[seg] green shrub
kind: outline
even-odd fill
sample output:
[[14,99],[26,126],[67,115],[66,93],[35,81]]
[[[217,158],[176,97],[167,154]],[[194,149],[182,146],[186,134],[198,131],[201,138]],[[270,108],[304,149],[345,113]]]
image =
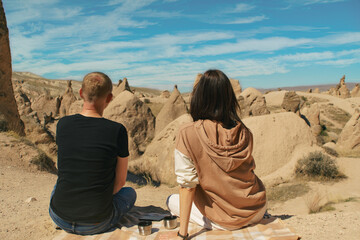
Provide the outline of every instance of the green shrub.
[[338,170],[335,160],[326,155],[319,151],[315,152],[311,152],[306,156],[298,160],[295,170],[295,174],[299,177],[309,177],[315,179],[322,179],[327,180],[346,177]]

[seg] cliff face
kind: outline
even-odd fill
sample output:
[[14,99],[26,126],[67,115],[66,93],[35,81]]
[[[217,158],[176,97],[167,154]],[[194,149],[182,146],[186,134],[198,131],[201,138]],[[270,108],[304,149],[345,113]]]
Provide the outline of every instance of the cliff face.
[[21,135],[24,135],[24,126],[20,118],[15,100],[14,93],[11,80],[12,71],[11,60],[10,48],[9,43],[9,36],[5,14],[3,6],[2,0],[0,0],[0,131],[12,130],[16,132]]

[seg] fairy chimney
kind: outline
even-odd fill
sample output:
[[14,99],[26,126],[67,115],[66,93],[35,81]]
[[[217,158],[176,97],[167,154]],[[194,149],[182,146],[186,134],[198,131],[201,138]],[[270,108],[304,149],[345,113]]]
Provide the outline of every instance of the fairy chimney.
[[352,89],[351,93],[351,97],[360,97],[360,89],[359,84],[356,84],[354,88]]
[[122,92],[126,90],[127,91],[132,92],[130,88],[129,84],[126,77],[122,80],[121,84],[119,80],[119,84],[120,83],[115,89],[113,92],[113,94],[115,97],[121,93]]
[[170,97],[160,111],[156,118],[155,132],[155,136],[157,134],[163,129],[171,122],[180,116],[188,112],[187,106],[185,101],[181,95],[177,87],[177,85],[175,85]]
[[59,111],[60,113],[60,117],[62,117],[68,115],[69,115],[69,111],[71,104],[77,100],[73,92],[71,80],[68,80],[67,83],[67,88],[64,95],[62,97],[61,103]]
[[24,125],[20,118],[15,98],[11,80],[12,72],[11,57],[9,41],[9,36],[5,14],[2,1],[0,0],[0,131],[5,131],[12,130],[16,132],[21,135],[24,135]]

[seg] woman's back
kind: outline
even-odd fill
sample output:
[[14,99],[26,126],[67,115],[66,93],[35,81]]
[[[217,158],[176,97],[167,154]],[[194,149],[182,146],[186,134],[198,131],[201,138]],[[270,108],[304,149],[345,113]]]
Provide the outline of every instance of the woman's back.
[[175,148],[193,161],[198,177],[199,183],[196,188],[194,203],[204,215],[214,222],[228,229],[236,229],[247,224],[266,204],[265,188],[261,181],[254,173],[255,164],[252,155],[252,134],[242,123],[238,123],[235,127],[228,129],[224,128],[221,124],[215,121],[207,120],[200,120],[183,126],[180,130],[178,140]]

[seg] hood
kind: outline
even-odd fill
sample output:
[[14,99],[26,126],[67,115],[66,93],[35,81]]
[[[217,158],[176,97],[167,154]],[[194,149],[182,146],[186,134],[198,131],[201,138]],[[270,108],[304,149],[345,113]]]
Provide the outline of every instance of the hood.
[[251,132],[246,128],[244,124],[240,122],[234,127],[230,129],[224,128],[220,123],[209,120],[200,120],[195,123],[195,130],[203,149],[206,151],[209,156],[223,171],[228,172],[232,171],[238,168],[243,164],[253,164],[252,157],[252,153],[253,141]]

